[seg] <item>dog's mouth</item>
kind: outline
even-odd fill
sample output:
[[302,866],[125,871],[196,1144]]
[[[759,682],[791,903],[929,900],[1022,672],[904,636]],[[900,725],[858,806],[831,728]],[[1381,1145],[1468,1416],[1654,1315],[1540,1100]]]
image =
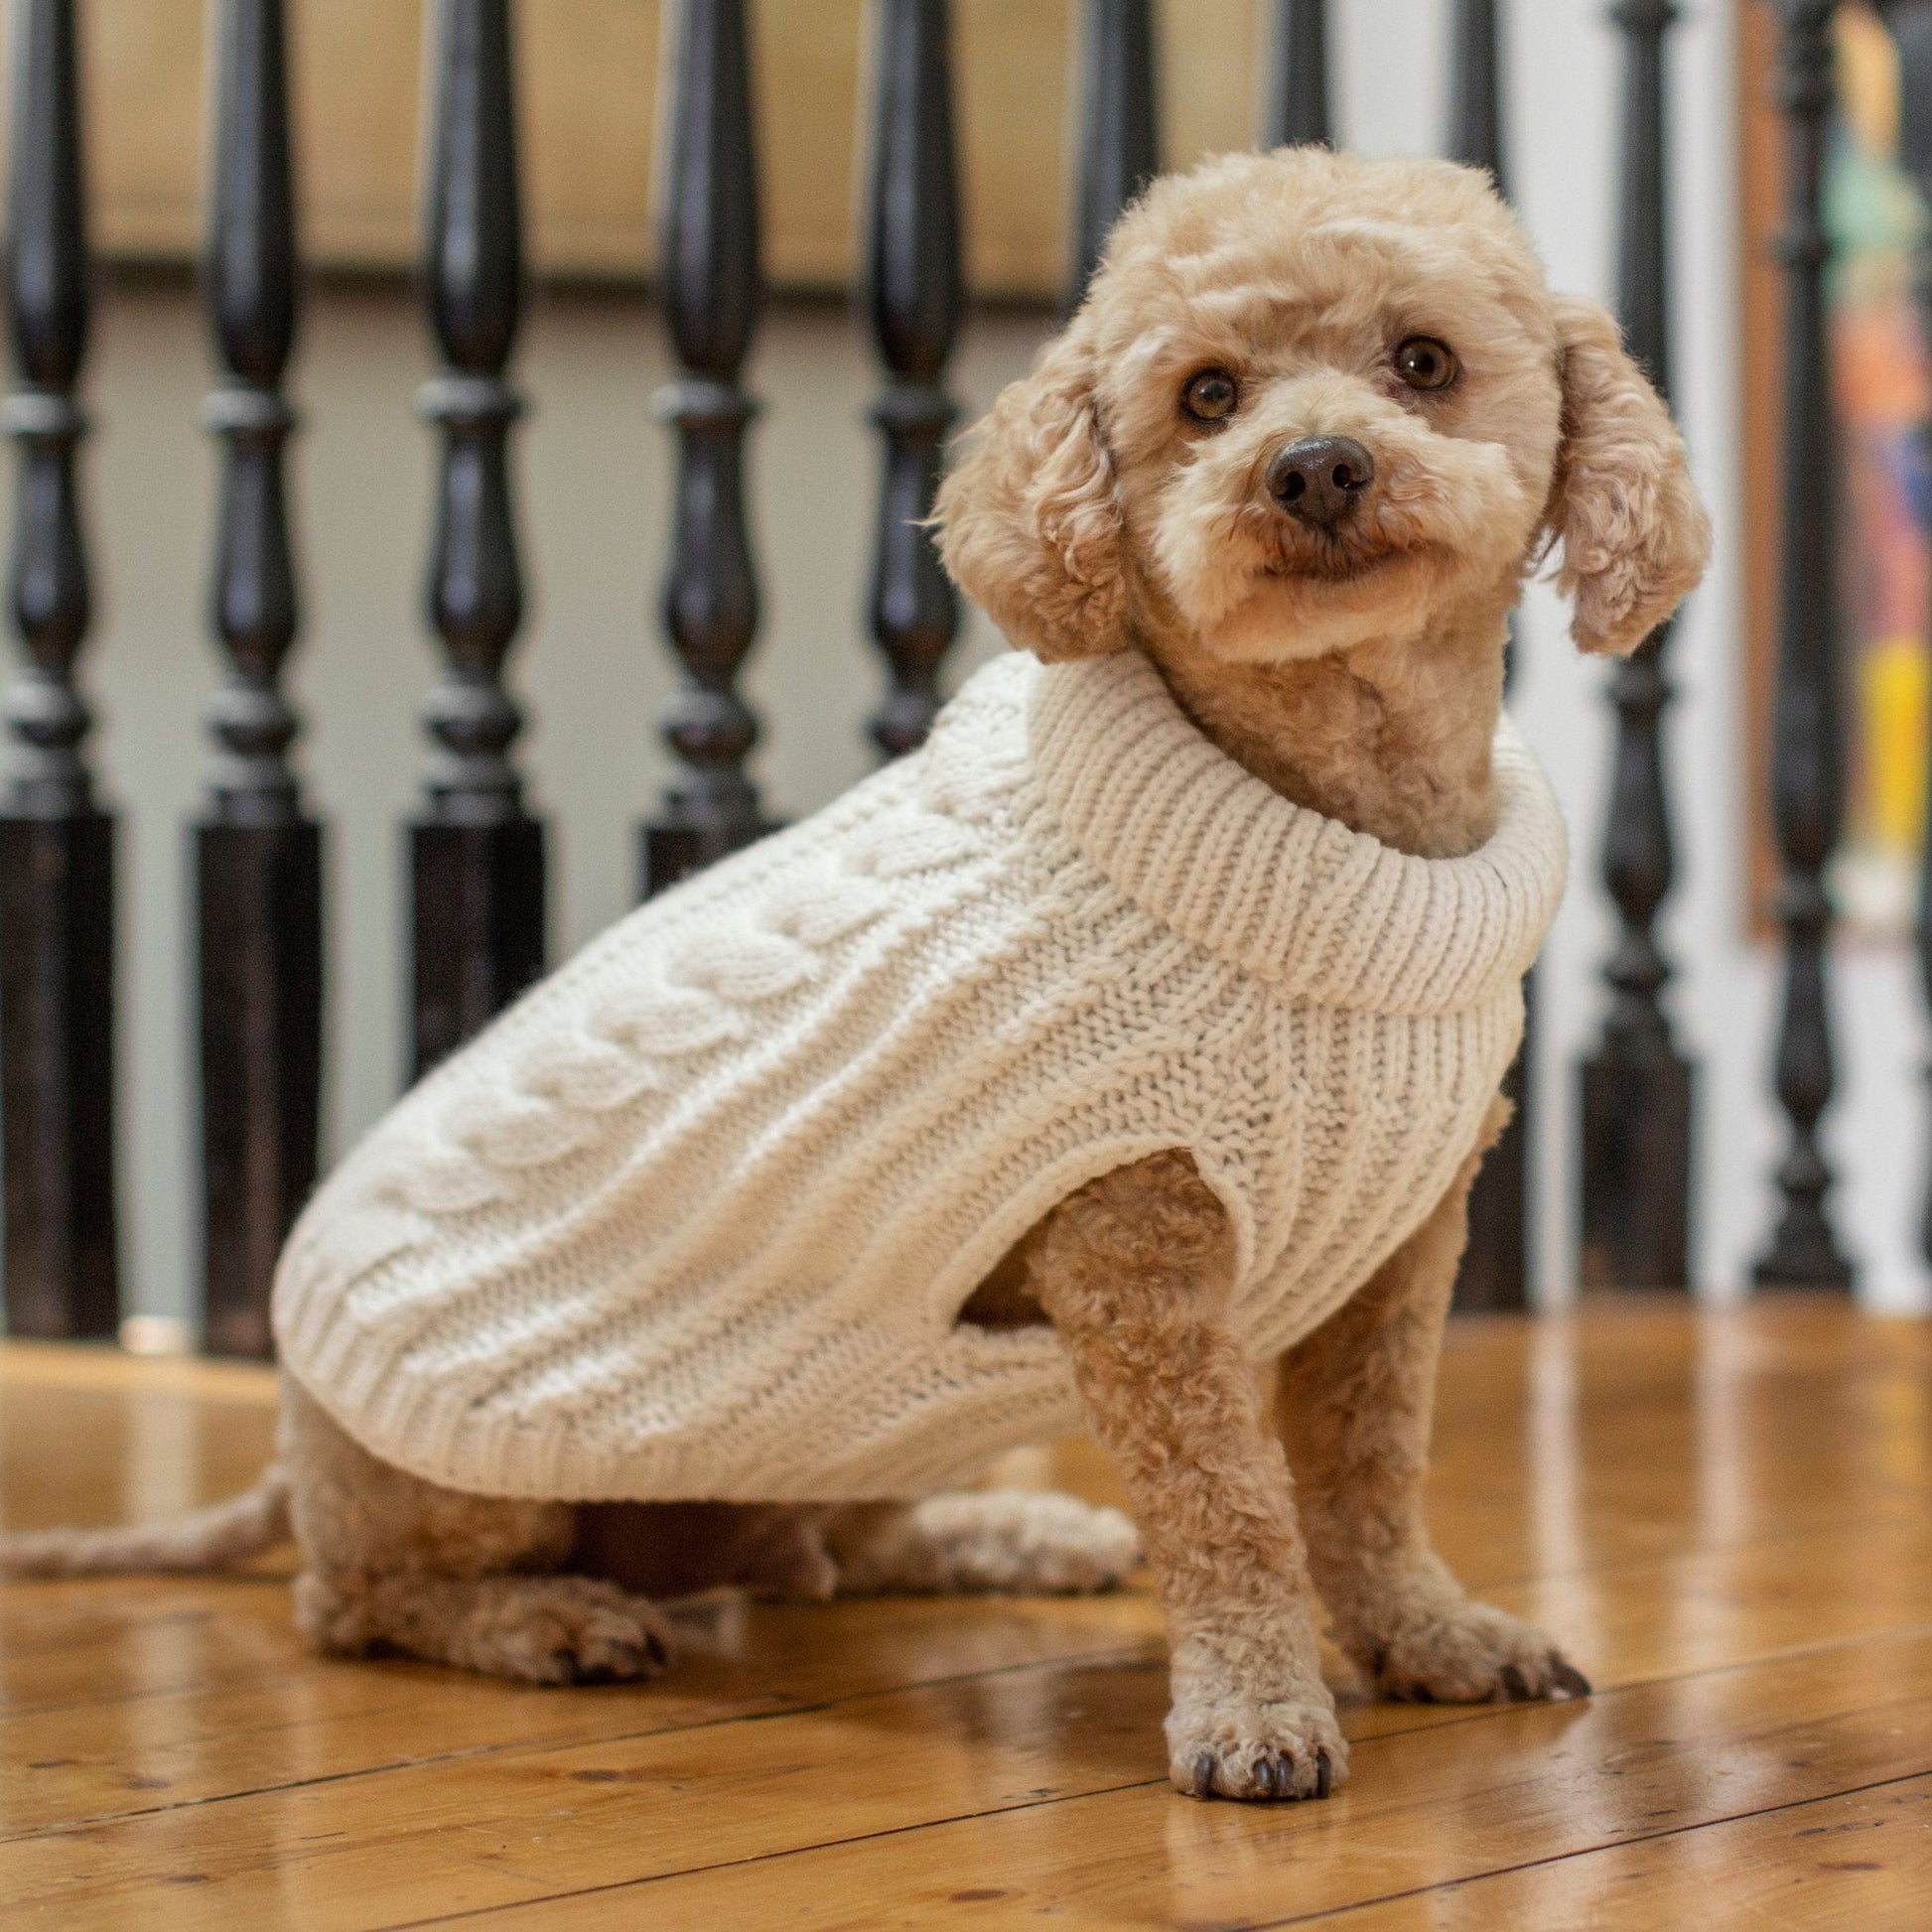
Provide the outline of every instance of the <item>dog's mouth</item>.
[[1405,562],[1417,561],[1427,546],[1392,545],[1370,549],[1330,539],[1301,547],[1292,555],[1277,553],[1267,566],[1267,575],[1280,579],[1308,581],[1335,585],[1360,583]]

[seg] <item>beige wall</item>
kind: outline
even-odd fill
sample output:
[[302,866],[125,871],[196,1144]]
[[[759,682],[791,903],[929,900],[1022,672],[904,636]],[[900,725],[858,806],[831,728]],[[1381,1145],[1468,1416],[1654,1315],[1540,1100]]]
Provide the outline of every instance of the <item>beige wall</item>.
[[[105,297],[87,386],[99,426],[83,462],[101,608],[83,677],[101,715],[93,762],[122,813],[123,1252],[134,1304],[170,1313],[190,1306],[193,1185],[184,825],[197,810],[208,759],[201,721],[219,668],[203,626],[215,464],[196,414],[208,379],[203,328],[189,292],[152,288]],[[424,759],[415,713],[438,662],[418,616],[433,445],[412,414],[412,391],[427,371],[415,307],[400,290],[321,293],[311,301],[292,386],[308,417],[292,456],[306,621],[289,682],[307,722],[300,754],[312,803],[330,824],[328,1145],[338,1151],[394,1096],[402,1057],[400,824],[412,808]],[[521,759],[552,827],[552,955],[576,946],[631,903],[635,820],[651,807],[664,766],[652,723],[671,683],[653,613],[668,520],[669,440],[649,415],[650,390],[667,374],[659,322],[637,298],[615,295],[538,300],[518,373],[535,406],[517,438],[517,472],[532,613],[512,673],[534,721]],[[870,768],[862,722],[880,687],[881,666],[860,626],[874,494],[875,445],[862,413],[875,379],[866,343],[839,304],[783,308],[767,321],[749,380],[768,406],[753,432],[752,494],[766,613],[747,689],[769,727],[757,766],[777,812],[807,812]],[[963,342],[954,387],[977,409],[1026,361],[1044,322],[1013,316],[976,321]],[[0,529],[7,526],[14,483],[0,465]],[[993,646],[981,629],[959,651],[961,667]]]
[[[649,185],[663,13],[659,0],[525,0],[517,10],[520,95],[533,259],[547,271],[637,277],[650,259]],[[407,0],[293,0],[289,13],[306,247],[313,260],[392,266],[412,259],[424,9]],[[958,122],[970,281],[982,291],[1051,293],[1062,277],[1071,24],[1070,0],[958,0],[954,8]],[[208,0],[80,0],[89,81],[89,154],[99,242],[110,251],[171,258],[194,252],[198,229]],[[776,282],[820,287],[845,282],[855,261],[854,193],[869,13],[863,0],[754,0],[752,19],[770,275]],[[1256,0],[1190,0],[1163,11],[1163,70],[1169,155],[1175,160],[1252,142],[1262,11]]]

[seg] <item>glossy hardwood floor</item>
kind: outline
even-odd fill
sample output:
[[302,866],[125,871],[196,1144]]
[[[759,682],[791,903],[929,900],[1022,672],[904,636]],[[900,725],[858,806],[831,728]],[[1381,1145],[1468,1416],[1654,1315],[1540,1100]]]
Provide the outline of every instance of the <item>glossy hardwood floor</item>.
[[[319,1663],[297,1647],[285,1611],[286,1557],[245,1578],[0,1586],[0,1923],[97,1928],[678,1927],[1109,1926],[1222,1928],[1328,1922],[1353,1928],[1916,1928],[1932,1925],[1932,1327],[1798,1301],[1701,1320],[1653,1303],[1602,1309],[1566,1321],[1467,1320],[1453,1329],[1443,1376],[1435,1513],[1441,1544],[1472,1586],[1557,1631],[1599,1688],[1587,1706],[1478,1708],[1349,1706],[1353,1781],[1329,1803],[1263,1809],[1179,1799],[1162,1778],[1163,1672],[1156,1614],[1144,1593],[1089,1600],[888,1602],[715,1612],[670,1680],[643,1688],[527,1691],[407,1664]],[[160,1515],[245,1483],[271,1440],[272,1386],[258,1371],[19,1346],[0,1352],[0,1491],[9,1525]],[[1105,1494],[1106,1475],[1078,1445],[1025,1466]]]

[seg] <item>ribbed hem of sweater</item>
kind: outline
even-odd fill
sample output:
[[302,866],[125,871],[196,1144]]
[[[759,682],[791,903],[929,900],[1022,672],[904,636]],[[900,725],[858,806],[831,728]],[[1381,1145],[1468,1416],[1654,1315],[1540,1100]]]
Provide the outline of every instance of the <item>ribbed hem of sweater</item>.
[[1144,910],[1250,974],[1328,1005],[1393,1015],[1458,1012],[1488,994],[1498,977],[1528,970],[1564,890],[1566,843],[1560,809],[1534,758],[1507,717],[1499,725],[1492,752],[1501,816],[1485,845],[1458,859],[1410,856],[1279,795],[1214,746],[1182,712],[1154,666],[1137,650],[1123,650],[1104,657],[1042,667],[1034,678],[1029,732],[1038,783],[1055,816],[1092,864]]

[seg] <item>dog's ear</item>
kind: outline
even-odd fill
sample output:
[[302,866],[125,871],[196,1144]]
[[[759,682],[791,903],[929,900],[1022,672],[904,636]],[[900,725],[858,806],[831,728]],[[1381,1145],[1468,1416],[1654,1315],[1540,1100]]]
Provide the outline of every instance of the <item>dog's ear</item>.
[[1710,545],[1710,524],[1690,478],[1684,445],[1661,398],[1622,347],[1617,324],[1601,304],[1561,296],[1555,302],[1563,397],[1563,438],[1546,524],[1548,536],[1563,545],[1558,587],[1574,598],[1573,636],[1581,649],[1623,654],[1637,647],[1674,610],[1702,576]]
[[977,441],[942,485],[935,510],[945,565],[956,582],[1011,639],[1048,661],[1107,653],[1122,647],[1125,598],[1115,474],[1096,414],[1091,350],[1078,320],[1042,352],[1030,376],[1009,384],[977,430]]

